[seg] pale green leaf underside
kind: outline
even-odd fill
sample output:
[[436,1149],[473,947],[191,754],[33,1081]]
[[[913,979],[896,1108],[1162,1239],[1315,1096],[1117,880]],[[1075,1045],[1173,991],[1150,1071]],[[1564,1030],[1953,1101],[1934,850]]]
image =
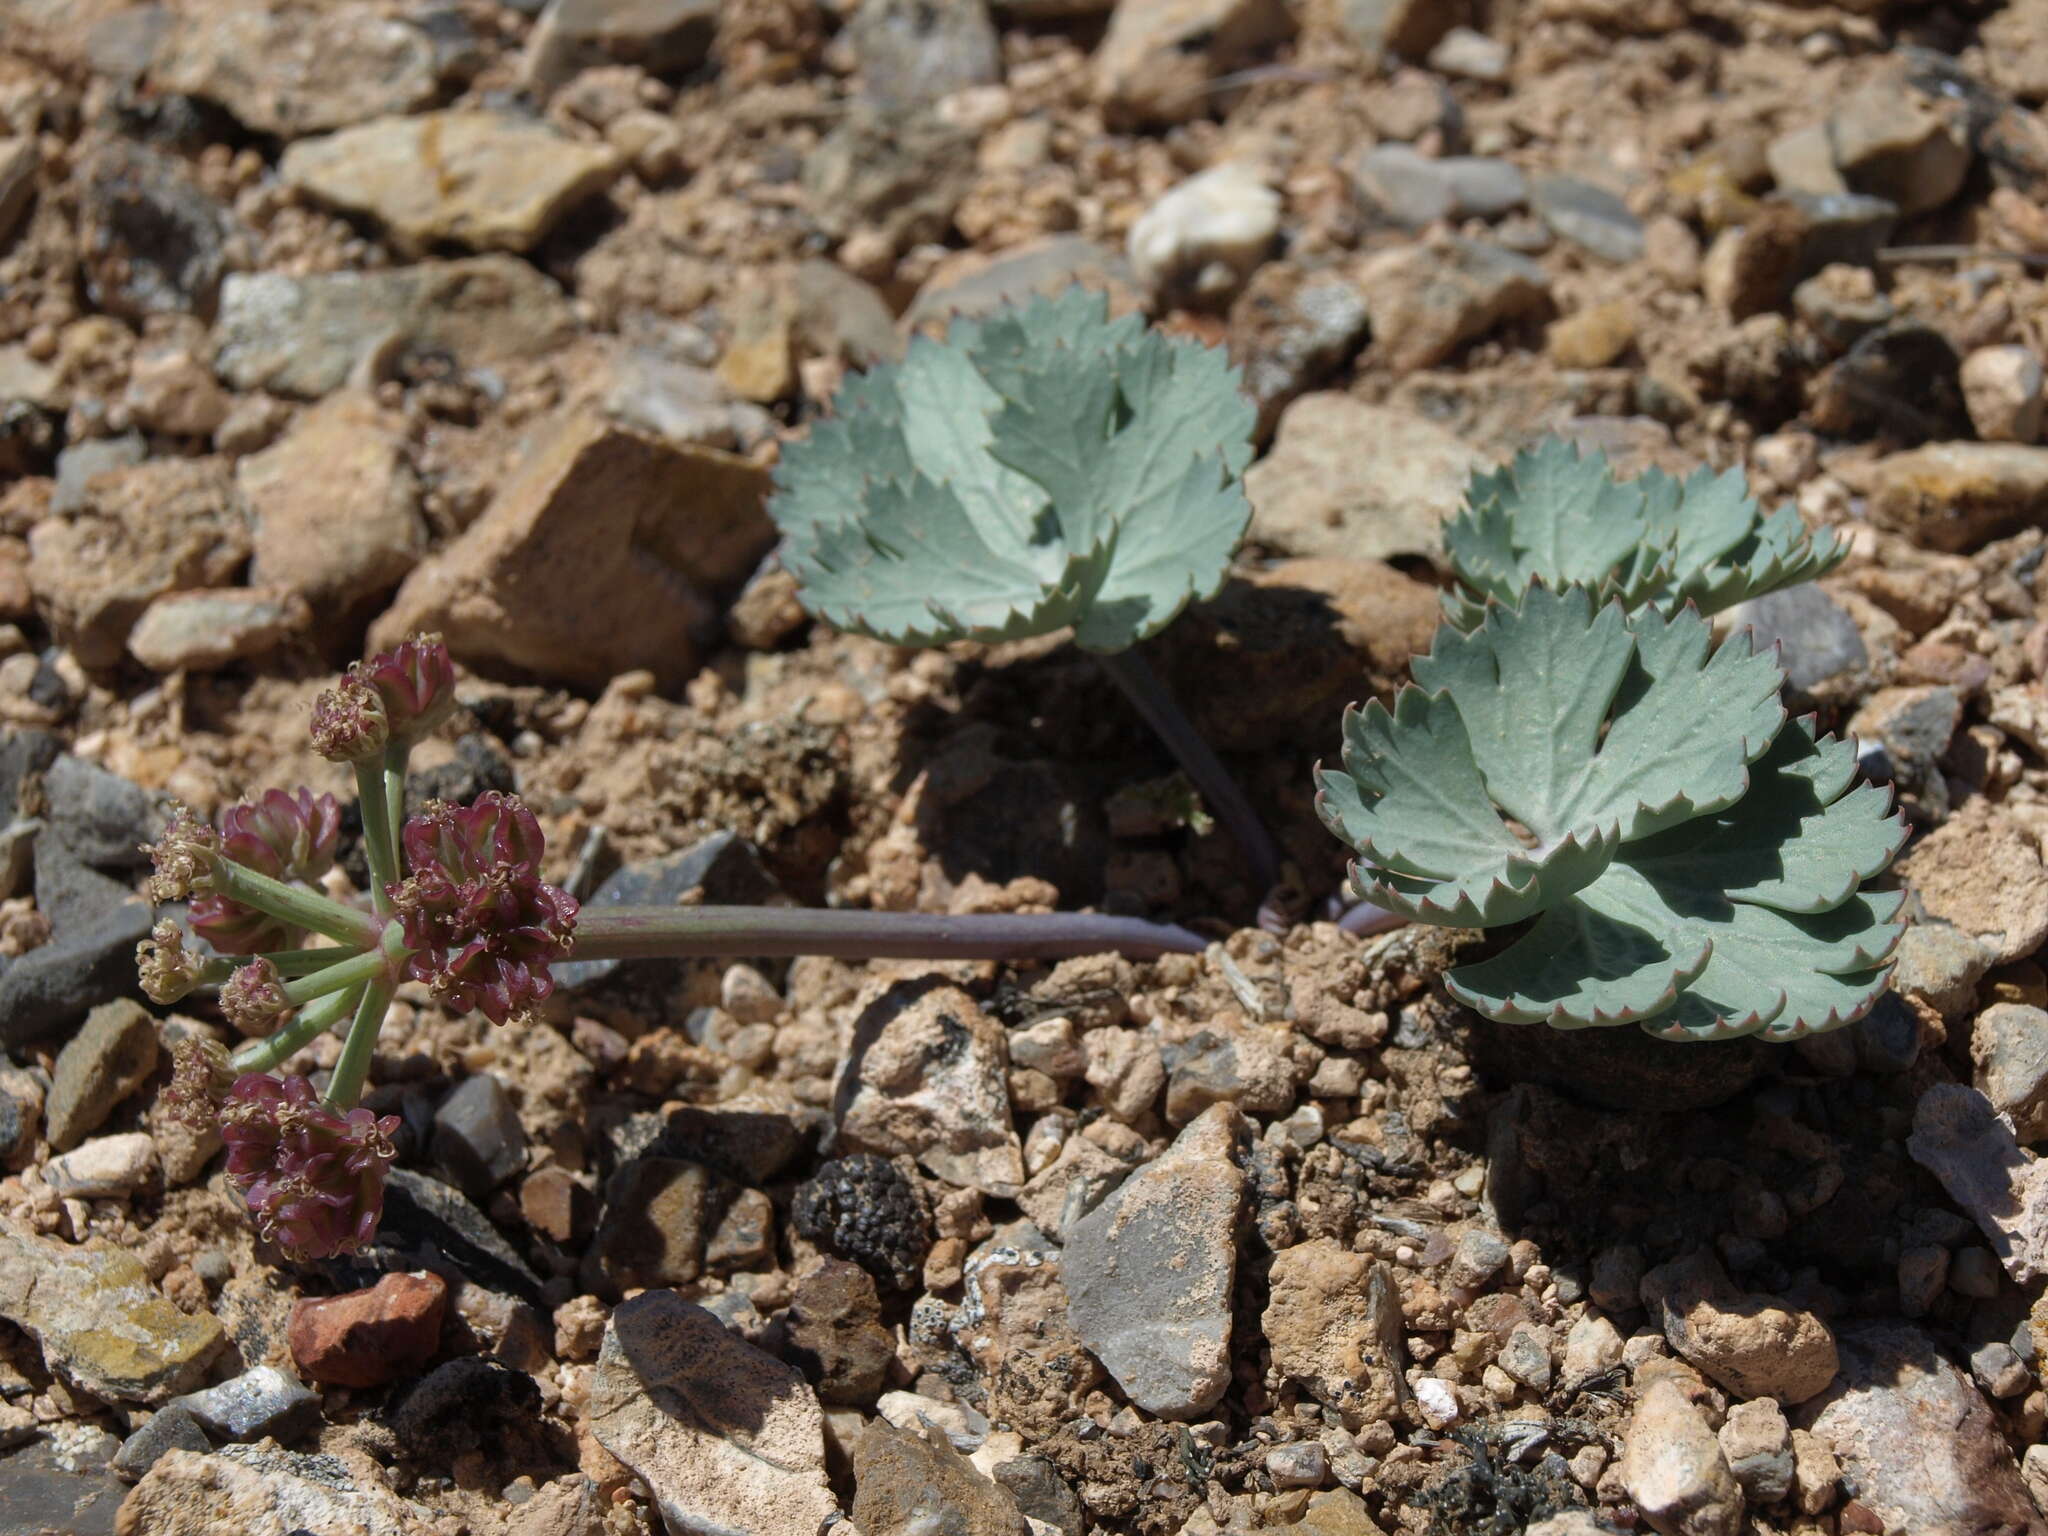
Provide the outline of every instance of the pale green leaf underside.
[[1698,470],[1682,483],[1654,468],[1631,480],[1617,480],[1603,455],[1583,455],[1562,440],[1548,439],[1500,469],[1473,476],[1463,508],[1444,525],[1444,544],[1454,573],[1467,591],[1445,596],[1446,613],[1463,629],[1479,623],[1487,600],[1512,604],[1533,579],[1554,586],[1581,583],[1634,609],[1648,606],[1672,614],[1689,601],[1707,616],[1752,597],[1817,577],[1841,561],[1847,548],[1830,530],[1810,530],[1790,507],[1765,514],[1748,494],[1741,472]]
[[903,363],[849,382],[836,401],[837,414],[784,453],[770,510],[786,536],[785,557],[807,606],[843,628],[899,643],[1020,638],[1072,625],[1083,647],[1113,652],[1158,631],[1190,602],[1215,593],[1250,514],[1237,478],[1249,460],[1253,412],[1222,352],[1145,329],[1137,316],[1111,321],[1101,295],[1072,290],[986,319],[955,321],[944,342],[914,340]]
[[1452,993],[1495,1019],[1576,1027],[1633,1022],[1670,1039],[1708,1039],[1752,1032],[1787,1040],[1857,1018],[1882,990],[1900,898],[1859,888],[1889,865],[1905,834],[1884,793],[1856,784],[1853,748],[1817,737],[1811,718],[1781,724],[1778,668],[1739,640],[1710,653],[1705,623],[1693,612],[1623,614],[1617,602],[1595,612],[1582,588],[1558,594],[1535,587],[1518,608],[1492,608],[1471,635],[1447,627],[1414,671],[1426,688],[1405,689],[1390,712],[1375,702],[1346,716],[1344,769],[1319,771],[1319,811],[1361,855],[1352,876],[1359,896],[1423,921],[1475,927],[1536,920],[1499,954],[1449,973]]

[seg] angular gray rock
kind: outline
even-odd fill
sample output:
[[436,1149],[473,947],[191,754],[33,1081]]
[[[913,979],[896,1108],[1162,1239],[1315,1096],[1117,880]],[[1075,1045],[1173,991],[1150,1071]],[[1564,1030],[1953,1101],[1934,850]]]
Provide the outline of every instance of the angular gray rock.
[[1604,188],[1569,176],[1539,174],[1530,181],[1530,201],[1533,209],[1557,235],[1617,265],[1640,259],[1646,242],[1642,224],[1619,197]]
[[275,271],[230,276],[222,286],[214,365],[223,381],[241,390],[263,389],[290,396],[315,399],[339,388],[364,355],[395,336],[415,347],[445,351],[469,369],[543,355],[564,343],[573,324],[562,290],[527,262],[499,254],[451,261],[432,261],[376,272],[337,272],[298,277]]
[[482,1198],[525,1167],[527,1139],[513,1101],[498,1078],[484,1071],[465,1079],[436,1109],[431,1147],[433,1157],[459,1187],[474,1198]]
[[1230,1341],[1238,1227],[1243,1215],[1246,1179],[1238,1158],[1246,1123],[1234,1105],[1219,1103],[1190,1124],[1162,1156],[1143,1167],[1071,1228],[1064,1262],[1070,1293],[1069,1322],[1138,1408],[1165,1418],[1186,1418],[1202,1413],[1219,1400],[1230,1379]]
[[215,1435],[231,1441],[252,1441],[268,1437],[287,1443],[313,1430],[318,1425],[321,1397],[293,1376],[273,1365],[257,1365],[237,1376],[197,1392],[174,1399],[164,1411],[182,1410]]

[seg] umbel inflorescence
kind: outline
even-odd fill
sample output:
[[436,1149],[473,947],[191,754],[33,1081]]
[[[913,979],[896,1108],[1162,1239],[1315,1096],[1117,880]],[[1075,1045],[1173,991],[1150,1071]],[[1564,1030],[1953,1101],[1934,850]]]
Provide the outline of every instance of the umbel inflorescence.
[[[366,900],[341,900],[320,888],[335,863],[343,816],[334,795],[271,790],[224,811],[213,825],[178,807],[151,853],[151,900],[187,903],[185,923],[159,922],[137,952],[143,991],[162,1004],[214,988],[222,1015],[249,1040],[235,1051],[192,1040],[179,1047],[171,1096],[189,1121],[221,1129],[229,1174],[262,1234],[292,1258],[351,1252],[374,1236],[399,1119],[363,1108],[379,1032],[399,986],[418,982],[441,1008],[505,1023],[540,1006],[554,991],[553,967],[566,959],[810,954],[947,958],[1039,957],[1122,949],[1135,955],[1200,951],[1202,940],[1180,928],[1089,914],[949,916],[740,907],[608,908],[586,919],[572,895],[542,876],[545,842],[536,816],[514,796],[490,791],[461,806],[432,801],[405,817],[405,771],[410,749],[456,710],[456,669],[438,637],[420,635],[350,671],[315,702],[311,736],[322,755],[353,768],[370,877]],[[327,1031],[343,1031],[341,1053],[323,1085],[281,1069]]]

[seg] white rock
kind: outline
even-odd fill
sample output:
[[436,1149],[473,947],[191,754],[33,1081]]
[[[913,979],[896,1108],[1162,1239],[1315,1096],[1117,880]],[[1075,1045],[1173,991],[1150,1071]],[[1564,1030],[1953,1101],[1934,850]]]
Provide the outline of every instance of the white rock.
[[1155,294],[1185,289],[1200,297],[1216,297],[1233,291],[1264,258],[1279,228],[1281,199],[1268,183],[1266,169],[1250,162],[1232,161],[1200,173],[1167,192],[1137,220],[1129,235],[1128,254],[1139,280]]
[[1742,1522],[1743,1496],[1712,1429],[1672,1381],[1658,1378],[1643,1395],[1629,1424],[1620,1468],[1621,1480],[1645,1519],[1660,1536],[1736,1536]]
[[1510,59],[1509,47],[1503,42],[1467,27],[1457,26],[1445,33],[1428,55],[1429,67],[1439,72],[1491,83],[1501,82],[1507,76]]
[[127,1197],[146,1185],[156,1167],[156,1153],[153,1139],[144,1131],[97,1137],[50,1161],[43,1172],[46,1180],[62,1197],[83,1199]]
[[1445,1429],[1457,1423],[1461,1413],[1454,1386],[1440,1378],[1426,1376],[1414,1383],[1414,1397],[1425,1419],[1434,1429]]
[[1936,1175],[1956,1203],[1975,1218],[1997,1256],[2015,1280],[2026,1286],[2048,1274],[2048,1163],[2018,1146],[2010,1122],[1998,1114],[1984,1094],[1973,1088],[1953,1083],[1932,1085],[1920,1097],[1907,1147],[1912,1157]]
[[897,1390],[883,1393],[877,1401],[876,1410],[882,1418],[897,1428],[923,1435],[927,1424],[944,1435],[961,1454],[970,1454],[979,1449],[989,1437],[989,1421],[985,1416],[965,1404],[945,1402],[908,1391]]
[[1565,1343],[1561,1385],[1568,1391],[1577,1389],[1620,1364],[1623,1356],[1624,1343],[1614,1324],[1600,1312],[1588,1311],[1575,1322],[1567,1334]]
[[1007,1067],[1005,1032],[964,992],[954,987],[891,986],[885,983],[870,987],[862,996],[855,1036],[848,1049],[835,1099],[840,1106],[838,1137],[844,1147],[891,1156],[908,1153],[943,1181],[1003,1198],[1013,1198],[1024,1181],[1022,1150],[1012,1124],[1006,1079]]
[[588,1422],[599,1443],[649,1486],[671,1531],[815,1532],[838,1510],[826,1478],[823,1416],[815,1395],[797,1371],[725,1330],[714,1315],[670,1290],[651,1290],[620,1304],[607,1324],[591,1387]]
[[2017,344],[1984,347],[1971,352],[1961,365],[1960,376],[1966,407],[1979,439],[2033,444],[2040,436],[2044,412],[2043,367],[2029,350]]

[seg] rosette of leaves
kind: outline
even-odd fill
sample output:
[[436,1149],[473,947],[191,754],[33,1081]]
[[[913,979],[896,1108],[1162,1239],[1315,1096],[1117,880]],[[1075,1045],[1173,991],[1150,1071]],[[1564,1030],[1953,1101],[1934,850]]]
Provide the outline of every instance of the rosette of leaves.
[[1751,495],[1741,471],[1700,469],[1681,482],[1653,467],[1633,479],[1618,479],[1604,455],[1586,454],[1553,437],[1499,469],[1474,475],[1461,508],[1443,527],[1444,548],[1463,591],[1445,596],[1446,613],[1466,630],[1481,622],[1486,599],[1514,605],[1533,580],[1555,588],[1578,584],[1634,609],[1649,607],[1671,615],[1688,602],[1709,616],[1737,603],[1820,576],[1842,560],[1847,547],[1830,529],[1810,529],[1791,506],[1765,513]]
[[836,396],[835,413],[783,453],[770,510],[785,537],[784,557],[807,608],[843,629],[899,644],[1012,640],[1073,626],[1078,645],[1116,653],[1159,631],[1190,602],[1215,594],[1250,515],[1238,478],[1250,458],[1254,412],[1221,351],[1150,331],[1136,315],[1110,320],[1103,295],[1073,288],[985,318],[954,320],[942,341],[917,337],[901,362],[846,381]]
[[1786,1041],[1858,1018],[1883,991],[1903,897],[1863,886],[1887,867],[1906,834],[1884,791],[1856,783],[1853,745],[1817,735],[1811,718],[1788,720],[1778,698],[1783,675],[1772,653],[1754,654],[1745,635],[1711,650],[1709,626],[1690,605],[1671,615],[1536,585],[1514,607],[1492,604],[1469,633],[1447,623],[1390,710],[1375,701],[1346,713],[1342,770],[1318,769],[1318,807],[1327,825],[1359,853],[1351,878],[1359,897],[1426,923],[1485,928],[1527,925],[1495,953],[1447,973],[1450,992],[1491,1019],[1568,1028],[1633,1022],[1662,1039],[1703,1040],[1753,1034]]

